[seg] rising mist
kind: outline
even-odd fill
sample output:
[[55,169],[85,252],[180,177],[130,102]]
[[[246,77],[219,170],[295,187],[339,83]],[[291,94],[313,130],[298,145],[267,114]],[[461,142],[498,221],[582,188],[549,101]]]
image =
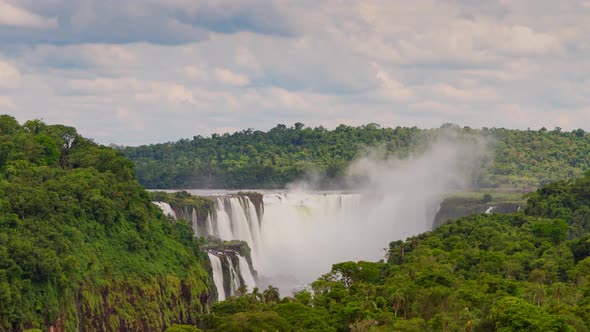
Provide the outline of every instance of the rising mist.
[[309,282],[329,271],[332,264],[344,261],[375,260],[384,259],[385,249],[390,242],[431,230],[432,222],[444,195],[449,192],[469,187],[478,170],[489,157],[490,145],[488,141],[476,136],[459,136],[448,133],[432,142],[423,153],[402,159],[387,157],[382,149],[370,149],[360,158],[352,163],[342,181],[344,186],[354,185],[354,194],[328,195],[306,192],[305,189],[314,187],[314,183],[298,183],[290,187],[289,192],[280,204],[273,204],[272,197],[265,196],[265,214],[261,230],[261,245],[258,249],[258,262],[261,275],[270,277],[270,282],[282,288],[283,294],[287,290]]

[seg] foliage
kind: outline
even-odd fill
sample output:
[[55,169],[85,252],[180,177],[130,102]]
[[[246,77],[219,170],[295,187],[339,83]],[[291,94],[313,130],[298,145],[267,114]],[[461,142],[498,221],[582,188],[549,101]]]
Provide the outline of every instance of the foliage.
[[206,260],[200,250],[189,225],[182,223],[171,224],[158,208],[151,204],[149,195],[138,183],[134,174],[134,165],[119,152],[96,144],[78,135],[74,128],[58,125],[47,126],[37,119],[21,125],[9,116],[0,116],[0,331],[17,331],[54,326],[59,330],[133,331],[162,329],[176,322],[194,323],[209,301],[209,279],[202,265]]
[[201,330],[196,328],[196,327],[189,325],[173,324],[172,326],[167,329],[166,328],[166,332],[201,332]]
[[127,147],[122,150],[136,165],[140,183],[150,188],[278,188],[310,174],[320,175],[324,188],[336,185],[351,161],[365,153],[367,147],[380,147],[390,156],[405,157],[424,150],[430,141],[451,131],[468,140],[475,133],[494,143],[493,160],[488,160],[484,169],[477,176],[472,186],[487,188],[500,187],[533,188],[551,181],[579,176],[590,167],[590,135],[580,129],[569,132],[559,130],[512,130],[497,128],[476,130],[466,127],[446,125],[438,129],[421,130],[415,127],[381,128],[375,124],[354,127],[341,125],[333,130],[327,130],[322,127],[311,128],[299,123],[292,127],[280,124],[266,132],[249,129],[231,134],[218,135],[214,134],[209,138],[199,136],[174,142],[136,147]]

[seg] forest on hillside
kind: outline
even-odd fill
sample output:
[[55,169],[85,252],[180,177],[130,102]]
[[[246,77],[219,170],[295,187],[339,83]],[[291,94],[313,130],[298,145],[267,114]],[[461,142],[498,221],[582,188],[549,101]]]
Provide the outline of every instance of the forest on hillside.
[[447,124],[438,129],[425,130],[412,127],[381,128],[377,123],[356,127],[341,125],[331,131],[321,127],[311,128],[297,122],[292,128],[281,124],[266,132],[249,129],[231,134],[213,135],[209,137],[198,136],[173,142],[135,147],[121,147],[122,151],[135,163],[140,183],[149,188],[282,188],[287,184],[312,174],[318,175],[321,187],[328,188],[335,185],[344,174],[350,162],[362,155],[370,147],[379,147],[389,156],[403,158],[422,151],[435,139],[451,131],[456,135],[468,139],[474,135],[485,138],[489,143],[491,154],[473,180],[472,188],[504,188],[531,189],[552,181],[580,176],[590,166],[590,135],[583,130],[563,131],[559,128],[552,130],[512,130],[500,128],[474,129]]
[[3,114],[0,118],[0,331],[47,330],[51,325],[59,331],[160,331],[174,323],[197,323],[197,317],[211,304],[210,265],[190,226],[181,222],[171,223],[150,200],[150,196],[137,181],[132,162],[113,149],[98,145],[79,135],[74,128],[60,125],[47,125],[37,119],[20,124],[12,117]]

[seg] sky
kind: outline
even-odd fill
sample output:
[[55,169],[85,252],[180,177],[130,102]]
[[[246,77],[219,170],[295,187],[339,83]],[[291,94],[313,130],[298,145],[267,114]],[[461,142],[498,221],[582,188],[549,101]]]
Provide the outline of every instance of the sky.
[[375,1],[159,0],[0,0],[0,113],[13,115],[21,122],[32,119],[75,126],[81,134],[103,144],[141,145],[248,129],[267,130],[280,123],[290,126],[299,121],[310,127],[377,123],[384,127],[409,126],[433,128],[449,122],[473,127],[590,129],[590,0],[453,0]]

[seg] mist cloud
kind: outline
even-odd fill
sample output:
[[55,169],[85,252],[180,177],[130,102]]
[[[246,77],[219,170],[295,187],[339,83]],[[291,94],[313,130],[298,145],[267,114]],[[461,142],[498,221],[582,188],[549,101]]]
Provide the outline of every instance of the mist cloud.
[[352,164],[347,172],[348,176],[355,178],[354,194],[336,195],[320,195],[299,190],[290,191],[279,205],[272,201],[265,201],[265,214],[262,229],[262,239],[260,269],[264,275],[289,275],[304,283],[309,282],[329,271],[331,264],[344,261],[377,260],[384,258],[384,250],[390,242],[431,230],[433,219],[444,194],[470,186],[473,176],[489,156],[490,142],[478,136],[461,136],[446,133],[432,142],[424,152],[405,159],[386,157],[381,149],[372,150]]

